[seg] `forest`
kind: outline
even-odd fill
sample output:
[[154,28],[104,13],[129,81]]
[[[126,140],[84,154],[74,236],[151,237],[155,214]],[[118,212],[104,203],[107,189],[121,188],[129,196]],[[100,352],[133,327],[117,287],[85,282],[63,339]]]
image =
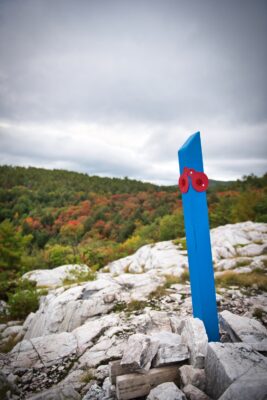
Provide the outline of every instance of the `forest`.
[[[43,268],[53,268],[63,264],[84,263],[96,271],[111,261],[131,254],[144,244],[167,240],[180,239],[184,237],[184,227],[181,198],[178,186],[159,186],[130,179],[106,178],[62,170],[49,170],[31,167],[27,168],[22,167],[0,166],[0,299],[7,300],[17,284],[17,278],[27,271]],[[211,181],[207,193],[211,228],[221,225],[250,220],[258,222],[267,222],[267,174],[261,177],[250,175],[236,181],[227,182]]]

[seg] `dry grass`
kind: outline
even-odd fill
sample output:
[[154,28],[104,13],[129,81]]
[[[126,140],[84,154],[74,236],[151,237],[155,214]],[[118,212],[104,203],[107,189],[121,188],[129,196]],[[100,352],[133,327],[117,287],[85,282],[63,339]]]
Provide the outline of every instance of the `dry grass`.
[[184,238],[180,238],[182,239],[176,239],[172,241],[173,243],[174,244],[180,246],[180,249],[183,250],[187,250],[186,241],[186,239]]
[[174,275],[164,275],[165,279],[165,283],[164,286],[165,288],[169,288],[172,286],[170,285],[181,283],[181,281],[180,277],[178,277]]
[[144,309],[147,305],[147,303],[145,301],[133,300],[129,303],[128,303],[127,307],[127,311],[130,312],[139,311]]
[[127,303],[123,301],[121,302],[117,302],[113,308],[112,311],[115,312],[123,312],[121,311],[129,312],[133,312],[143,310],[147,305],[146,301],[132,300],[131,302]]
[[165,288],[169,288],[174,284],[183,284],[189,281],[190,280],[189,276],[189,272],[186,268],[180,276],[170,275],[164,275],[165,279],[165,283],[164,286]]
[[217,277],[216,278],[216,285],[221,287],[234,286],[238,286],[246,288],[251,288],[255,284],[259,290],[267,291],[267,277],[262,270],[255,270],[250,273],[241,273],[239,274],[232,271],[227,271],[223,274]]
[[0,345],[0,352],[5,353],[6,353],[10,352],[13,348],[18,342],[19,341],[15,339],[15,336],[10,336],[7,341],[2,342]]
[[164,286],[158,286],[154,291],[150,293],[149,298],[148,296],[149,300],[151,300],[158,299],[165,296],[169,294],[167,291],[166,287]]
[[253,316],[257,318],[258,319],[262,320],[262,318],[264,314],[264,310],[261,308],[255,308],[254,313],[253,311]]
[[89,369],[87,372],[86,370],[82,376],[81,375],[80,382],[87,383],[88,383],[94,379],[95,379],[94,375],[93,374]]
[[81,283],[89,281],[92,281],[96,279],[96,273],[93,271],[87,271],[71,270],[68,275],[63,281],[63,285],[70,285],[76,283]]

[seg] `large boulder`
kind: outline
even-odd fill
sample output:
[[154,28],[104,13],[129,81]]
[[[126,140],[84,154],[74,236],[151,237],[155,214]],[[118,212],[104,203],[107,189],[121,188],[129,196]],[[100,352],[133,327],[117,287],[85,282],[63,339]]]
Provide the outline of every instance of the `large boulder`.
[[[251,385],[255,388],[253,390],[255,394],[262,383],[262,374],[267,375],[267,359],[259,353],[257,352],[249,345],[241,343],[223,343],[216,342],[208,344],[208,349],[205,362],[206,382],[206,390],[209,395],[216,400],[235,382],[237,385],[238,380],[247,374],[251,379],[247,382],[242,380],[243,386],[249,389]],[[244,398],[241,397],[233,397],[235,400]],[[251,399],[256,397],[250,396]]]
[[255,319],[245,317],[236,315],[226,310],[220,313],[220,321],[222,326],[227,332],[230,336],[233,342],[243,342],[251,345],[254,349],[258,351],[267,352],[267,330],[260,322]]

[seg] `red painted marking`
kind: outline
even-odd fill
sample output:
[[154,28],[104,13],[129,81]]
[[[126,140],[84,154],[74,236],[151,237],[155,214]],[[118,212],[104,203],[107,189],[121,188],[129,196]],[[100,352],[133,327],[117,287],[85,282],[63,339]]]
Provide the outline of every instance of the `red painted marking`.
[[194,189],[198,192],[203,192],[207,190],[208,186],[208,179],[207,175],[203,172],[198,172],[196,171],[192,168],[184,167],[183,173],[182,174],[179,179],[178,184],[180,189],[182,193],[187,193],[189,189],[189,177],[191,180],[191,182]]
[[184,173],[180,176],[179,180],[178,185],[179,183],[179,187],[182,193],[186,193],[188,191],[189,187],[189,181],[188,176]]
[[207,190],[208,186],[208,178],[206,174],[202,172],[195,172],[192,176],[192,184],[194,189],[199,192],[203,192]]

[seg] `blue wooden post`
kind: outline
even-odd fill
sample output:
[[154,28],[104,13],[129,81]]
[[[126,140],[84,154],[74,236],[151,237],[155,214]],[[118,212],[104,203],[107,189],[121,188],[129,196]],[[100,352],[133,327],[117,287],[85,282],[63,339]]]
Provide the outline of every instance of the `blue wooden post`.
[[[192,294],[193,315],[203,321],[206,329],[209,341],[219,341],[219,333],[215,286],[212,259],[209,226],[207,200],[205,191],[198,191],[194,189],[192,178],[188,172],[186,192],[182,194],[182,198],[186,236],[188,255],[191,290]],[[178,152],[178,156],[180,168],[180,174],[182,175],[185,167],[199,172],[203,172],[203,163],[201,146],[200,133],[198,132],[188,138],[188,139]]]

